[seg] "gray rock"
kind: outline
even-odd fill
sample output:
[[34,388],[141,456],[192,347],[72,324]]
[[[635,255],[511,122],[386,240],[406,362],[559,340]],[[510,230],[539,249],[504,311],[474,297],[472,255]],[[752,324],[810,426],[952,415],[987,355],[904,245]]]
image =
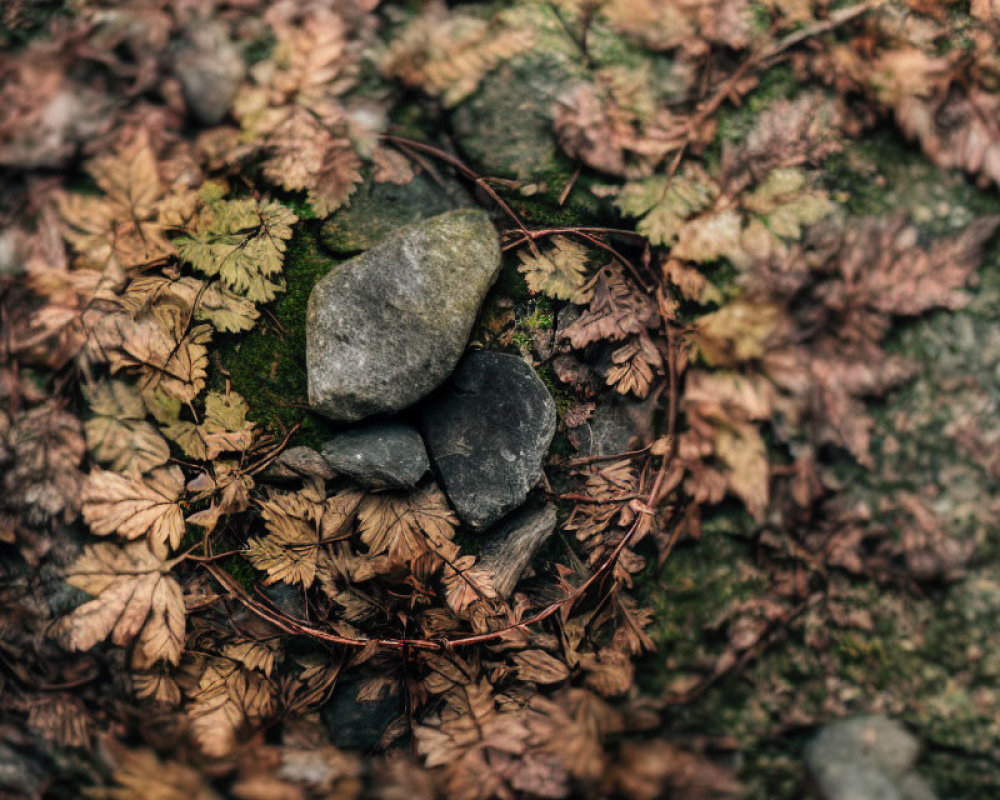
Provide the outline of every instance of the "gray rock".
[[338,747],[371,751],[380,746],[384,738],[391,738],[393,725],[404,713],[403,693],[399,686],[392,686],[383,691],[379,697],[373,700],[358,700],[357,694],[362,682],[362,678],[350,676],[338,684],[331,699],[321,710],[321,718],[334,745]]
[[395,412],[416,402],[441,384],[453,370],[463,352],[482,301],[501,268],[498,234],[484,211],[463,209],[449,212],[397,230],[367,252],[336,266],[314,286],[308,302],[306,333],[309,402],[313,409],[337,421],[356,421],[375,414]]
[[915,737],[901,724],[882,715],[866,715],[834,721],[824,726],[809,745],[806,754],[808,763],[848,762],[862,760],[874,763],[892,775],[902,774],[915,763],[919,750],[919,744]]
[[819,774],[814,776],[820,797],[824,800],[904,800],[904,797],[892,779],[880,768],[874,764],[863,762],[847,763],[835,762],[830,764]]
[[489,526],[520,505],[541,475],[542,465],[555,431],[556,411],[554,402],[544,384],[523,360],[515,356],[479,351],[466,355],[443,391],[423,406],[422,429],[432,462],[457,513],[466,524],[477,529]]
[[348,477],[369,488],[378,489],[389,488],[412,489],[430,467],[423,440],[415,429],[401,423],[387,422],[383,423],[372,423],[340,433],[323,445],[320,453],[334,472]]
[[352,254],[371,248],[395,229],[457,208],[471,206],[471,199],[460,184],[452,180],[436,181],[426,172],[421,172],[408,183],[402,186],[391,183],[375,183],[369,180],[352,195],[350,205],[338,211],[324,222],[321,231],[321,239],[328,248],[339,254]]
[[452,115],[452,122],[460,147],[486,173],[524,180],[540,180],[558,168],[558,147],[553,128],[553,112],[556,99],[571,79],[564,60],[555,56],[534,55],[509,62],[484,78],[475,94],[456,108]]
[[315,477],[323,479],[332,479],[335,474],[328,463],[318,452],[306,446],[295,446],[282,451],[276,459],[262,472],[262,477],[269,479],[284,480]]
[[539,550],[552,534],[557,522],[556,507],[550,503],[520,509],[484,534],[484,541],[480,549],[480,565],[493,572],[493,583],[500,598],[507,599]]
[[913,772],[908,772],[901,777],[898,784],[904,799],[905,800],[937,800],[936,794],[927,781],[917,774]]
[[246,67],[239,49],[229,37],[225,29],[217,24],[208,23],[192,26],[186,34],[184,42],[178,50],[174,59],[174,71],[180,82],[185,100],[194,116],[204,125],[216,125],[225,117],[245,74]]
[[919,752],[919,742],[901,724],[881,715],[868,715],[836,721],[824,726],[807,747],[805,757],[807,769],[820,796],[826,800],[933,800],[935,794],[926,783],[911,771]]

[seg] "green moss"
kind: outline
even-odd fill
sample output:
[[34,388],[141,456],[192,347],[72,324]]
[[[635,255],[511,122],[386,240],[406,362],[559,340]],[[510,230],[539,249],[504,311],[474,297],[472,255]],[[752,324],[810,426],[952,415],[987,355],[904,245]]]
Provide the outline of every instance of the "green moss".
[[556,376],[554,370],[548,363],[536,368],[536,372],[554,399],[557,411],[560,417],[570,409],[577,402],[573,392],[568,389],[566,385],[560,382]]
[[221,568],[236,579],[245,590],[252,591],[260,582],[263,573],[258,572],[247,560],[240,556],[232,556],[218,561]]
[[234,390],[244,396],[250,408],[249,416],[271,434],[280,437],[295,424],[302,425],[293,442],[315,447],[325,441],[333,429],[332,423],[308,410],[305,352],[305,318],[309,295],[315,283],[337,263],[320,250],[315,225],[300,224],[289,246],[284,271],[287,290],[265,309],[255,328],[247,334],[221,337],[215,347],[213,368],[210,379],[213,388],[221,389],[228,377]]

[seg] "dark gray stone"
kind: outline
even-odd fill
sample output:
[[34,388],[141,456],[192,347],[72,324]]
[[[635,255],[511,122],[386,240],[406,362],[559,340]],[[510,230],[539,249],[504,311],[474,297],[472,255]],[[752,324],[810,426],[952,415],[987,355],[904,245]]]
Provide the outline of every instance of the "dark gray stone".
[[321,447],[323,457],[334,472],[350,478],[366,487],[375,489],[392,488],[408,489],[414,487],[430,467],[424,443],[417,431],[410,426],[394,422],[369,424],[339,433]]
[[370,751],[377,749],[394,723],[405,713],[401,687],[395,686],[386,688],[379,697],[373,700],[364,701],[357,698],[358,691],[362,684],[362,678],[351,676],[339,682],[330,700],[321,710],[321,718],[333,744],[337,747]]
[[901,724],[882,715],[868,715],[840,720],[825,725],[807,747],[805,757],[807,769],[820,797],[824,800],[933,800],[935,794],[926,783],[911,771],[919,752],[919,742]]
[[457,513],[466,524],[477,529],[489,526],[520,505],[541,476],[542,465],[555,431],[556,411],[554,402],[544,384],[523,360],[515,356],[479,351],[465,357],[442,392],[424,405],[422,416],[422,430],[432,462]]
[[416,402],[441,384],[453,370],[463,352],[481,303],[500,270],[499,236],[485,212],[463,208],[397,230],[367,252],[338,265],[316,284],[310,296],[307,312],[307,358],[309,402],[313,409],[337,421],[356,421],[375,414],[395,412]]
[[521,508],[484,534],[484,540],[479,552],[481,565],[492,572],[494,586],[500,598],[507,599],[539,550],[552,534],[557,523],[557,513],[554,504],[548,503]]
[[460,184],[451,180],[437,181],[424,170],[406,184],[378,183],[369,180],[352,195],[350,205],[339,210],[325,221],[321,230],[322,241],[330,249],[339,254],[352,254],[371,248],[395,229],[459,208],[472,206],[471,199]]
[[646,446],[654,440],[654,418],[663,388],[659,388],[643,401],[638,401],[612,396],[600,400],[591,419],[568,433],[570,441],[582,456],[610,456]]
[[216,125],[225,117],[246,72],[246,66],[238,48],[222,26],[212,23],[204,23],[190,27],[174,59],[174,70],[180,82],[185,101],[194,116],[204,125]]

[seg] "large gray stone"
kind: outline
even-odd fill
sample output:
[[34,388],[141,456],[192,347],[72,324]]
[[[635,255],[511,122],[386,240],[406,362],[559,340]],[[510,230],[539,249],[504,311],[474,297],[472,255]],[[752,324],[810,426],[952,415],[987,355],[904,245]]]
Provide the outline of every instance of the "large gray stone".
[[322,456],[335,472],[350,478],[366,487],[376,489],[394,488],[405,489],[413,488],[430,467],[424,443],[419,434],[414,428],[397,422],[371,423],[339,433],[321,447]]
[[519,506],[541,476],[542,465],[555,431],[556,421],[555,404],[546,387],[530,367],[517,356],[478,351],[467,354],[444,390],[425,404],[422,415],[423,434],[432,462],[457,513],[466,524],[477,529],[488,526]]
[[440,385],[449,376],[463,353],[480,305],[501,267],[498,233],[483,210],[461,209],[398,229],[365,253],[335,267],[312,288],[307,311],[307,343],[308,395],[311,408],[337,421],[355,421],[376,414],[394,412],[412,404]]

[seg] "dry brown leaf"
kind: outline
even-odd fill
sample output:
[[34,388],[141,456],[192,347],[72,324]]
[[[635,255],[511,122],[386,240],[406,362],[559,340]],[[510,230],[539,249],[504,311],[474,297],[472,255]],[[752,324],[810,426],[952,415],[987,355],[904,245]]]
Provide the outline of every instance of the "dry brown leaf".
[[163,191],[155,155],[151,147],[149,132],[143,127],[114,154],[99,157],[88,163],[88,170],[105,195],[66,194],[61,198],[60,211],[66,223],[65,236],[76,252],[82,265],[102,270],[121,271],[173,252],[159,217],[159,204]]
[[412,181],[417,173],[410,159],[405,155],[397,150],[384,146],[379,146],[372,155],[373,167],[373,179],[379,183],[393,183],[399,185],[405,185]]
[[493,584],[493,572],[484,566],[475,566],[476,558],[470,555],[460,557],[445,565],[441,578],[445,589],[445,600],[450,608],[458,615],[464,615],[473,604],[479,601],[489,601],[497,599],[497,592]]
[[88,446],[94,458],[117,472],[126,473],[137,472],[142,474],[166,463],[170,455],[167,443],[150,423],[145,420],[146,410],[141,397],[132,387],[121,381],[111,380],[85,389],[90,406],[95,415],[86,421],[85,428]]
[[518,680],[543,684],[558,683],[568,678],[570,673],[566,664],[540,649],[533,649],[519,652],[514,654],[512,659],[517,668]]
[[192,738],[200,751],[207,756],[215,758],[226,757],[236,748],[239,738],[255,723],[271,714],[273,710],[273,692],[270,683],[257,672],[246,670],[227,659],[213,658],[208,661],[195,689],[191,694],[191,702],[187,708]]
[[631,334],[637,334],[647,328],[656,327],[659,323],[659,316],[655,300],[631,285],[625,278],[621,265],[615,261],[599,270],[586,286],[586,290],[593,293],[588,309],[575,321],[560,333],[575,348],[582,348],[591,343],[604,339],[615,341],[620,340]]
[[148,537],[150,547],[161,559],[178,546],[184,534],[184,522],[179,500],[184,487],[184,476],[177,466],[158,468],[144,478],[131,477],[96,468],[88,475],[81,492],[81,511],[92,532],[98,535],[116,534],[126,539],[134,539],[144,536]]
[[111,788],[87,789],[87,796],[99,800],[220,800],[219,796],[196,769],[179,761],[161,761],[151,749],[129,750],[118,749],[117,763],[112,776],[117,785]]
[[449,9],[443,3],[433,2],[425,5],[422,13],[407,24],[391,42],[382,63],[382,71],[386,76],[399,79],[408,86],[421,88],[431,94],[441,95],[448,106],[455,105],[475,90],[484,75],[504,61],[528,48],[533,40],[529,31],[506,24],[502,14],[489,21]]
[[457,549],[452,540],[458,521],[439,489],[432,485],[409,495],[386,494],[370,495],[362,501],[358,513],[360,538],[372,556],[388,553],[393,560],[408,563],[422,554],[431,553],[451,561],[457,554]]
[[12,464],[6,468],[3,478],[6,503],[23,511],[27,522],[41,523],[60,516],[68,522],[75,517],[79,502],[79,493],[82,477],[79,469],[86,448],[79,420],[52,400],[22,412],[13,419],[9,433]]
[[611,768],[608,779],[623,795],[639,800],[657,800],[664,797],[676,797],[688,800],[720,800],[742,796],[743,789],[731,771],[716,764],[703,756],[685,752],[660,738],[648,741],[627,740],[623,743],[620,758]]
[[119,545],[104,543],[88,546],[67,572],[66,580],[71,585],[95,596],[59,622],[57,629],[60,638],[69,649],[87,650],[107,638],[119,646],[128,645],[137,636],[136,657],[147,666],[158,660],[178,664],[183,649],[185,614],[183,598],[179,584],[168,574],[175,562],[165,561],[152,553],[143,541]]

